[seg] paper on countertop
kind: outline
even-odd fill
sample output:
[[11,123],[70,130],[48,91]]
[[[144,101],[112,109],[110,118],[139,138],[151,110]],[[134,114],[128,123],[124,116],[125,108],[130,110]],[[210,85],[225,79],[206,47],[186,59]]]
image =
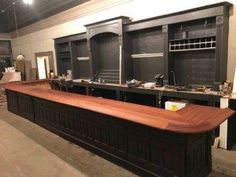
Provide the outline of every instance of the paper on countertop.
[[84,81],[89,82],[91,80],[89,79],[74,79],[73,82],[80,82]]

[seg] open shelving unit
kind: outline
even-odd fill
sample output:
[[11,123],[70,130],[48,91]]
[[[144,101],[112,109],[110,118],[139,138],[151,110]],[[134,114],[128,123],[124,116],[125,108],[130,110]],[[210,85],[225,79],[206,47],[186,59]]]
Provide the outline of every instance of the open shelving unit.
[[71,70],[71,55],[70,46],[70,42],[67,37],[65,37],[61,38],[55,39],[55,44],[57,60],[57,71],[58,75],[67,74],[67,70]]
[[89,79],[90,77],[90,60],[88,50],[88,46],[87,42],[86,33],[82,33],[74,36],[71,40],[72,61],[72,78],[75,79]]
[[111,33],[103,33],[95,36],[91,39],[90,38],[90,43],[92,48],[96,48],[91,53],[91,57],[93,60],[92,64],[93,62],[94,78],[95,80],[102,79],[106,81],[108,83],[119,83],[120,56],[119,45],[119,37],[117,34]]
[[58,73],[59,75],[66,74],[67,74],[67,70],[72,70],[72,79],[89,79],[90,77],[90,60],[88,50],[87,42],[86,33],[79,33],[79,34],[67,36],[60,38],[55,39],[55,44],[57,59],[57,63]]
[[125,60],[123,48],[125,38],[123,35],[123,24],[129,22],[129,18],[122,16],[119,17],[103,21],[87,25],[86,24],[87,34],[87,38],[89,43],[88,47],[89,47],[91,63],[91,71],[93,80],[97,81],[101,79],[108,83],[113,83],[120,84],[124,82],[125,74],[124,68],[125,64]]
[[142,21],[139,25],[139,28],[136,28],[132,30],[128,30],[132,25],[136,25],[138,23],[133,23],[127,24],[126,28],[127,36],[128,34],[127,49],[127,54],[129,58],[130,61],[131,59],[129,75],[131,77],[128,79],[133,79],[140,80],[146,82],[151,82],[155,81],[155,75],[160,73],[164,74],[164,60],[165,62],[164,55],[164,34],[162,30],[162,26],[157,26],[150,28],[142,28]]

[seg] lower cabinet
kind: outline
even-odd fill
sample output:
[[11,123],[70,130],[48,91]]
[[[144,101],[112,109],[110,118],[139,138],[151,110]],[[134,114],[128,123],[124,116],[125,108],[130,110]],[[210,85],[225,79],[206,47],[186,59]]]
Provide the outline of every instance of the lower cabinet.
[[34,121],[34,114],[32,98],[31,96],[15,92],[7,90],[6,91],[8,107],[8,110],[16,114],[32,121]]
[[15,113],[16,115],[19,111],[18,110],[18,102],[17,93],[12,91],[6,90],[7,102],[8,109],[9,111]]
[[100,155],[117,163],[141,176],[153,176],[176,177],[205,177],[211,170],[211,132],[195,134],[185,134],[170,132],[149,127],[143,125],[118,118],[87,110],[82,109],[59,103],[34,97],[11,91],[7,91],[8,110],[28,119],[56,133],[61,136],[78,144]]

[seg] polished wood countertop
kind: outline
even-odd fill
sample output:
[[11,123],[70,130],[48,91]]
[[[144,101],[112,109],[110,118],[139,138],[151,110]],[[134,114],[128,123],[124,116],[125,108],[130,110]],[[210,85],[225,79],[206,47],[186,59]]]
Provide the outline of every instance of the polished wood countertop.
[[196,133],[209,131],[215,128],[235,112],[227,108],[223,109],[213,107],[194,105],[189,105],[182,109],[176,112],[169,111],[163,109],[146,106],[136,104],[101,98],[70,93],[63,92],[55,90],[48,89],[44,87],[40,87],[39,84],[13,83],[4,85],[5,89],[10,90],[40,98],[75,107],[92,111],[111,116],[145,125],[151,127],[164,130],[181,133]]

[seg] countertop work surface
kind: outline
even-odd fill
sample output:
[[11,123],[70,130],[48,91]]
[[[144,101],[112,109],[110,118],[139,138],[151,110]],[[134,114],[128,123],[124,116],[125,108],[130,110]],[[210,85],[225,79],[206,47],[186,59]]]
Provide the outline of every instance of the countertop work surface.
[[168,131],[191,134],[192,133],[197,133],[209,131],[215,128],[221,124],[225,120],[231,116],[235,112],[230,109],[226,108],[222,109],[214,107],[195,105],[189,105],[179,111],[175,112],[153,107],[124,102],[102,98],[95,97],[70,93],[54,90],[32,85],[33,84],[22,84],[18,82],[4,85],[5,89],[17,92],[39,98],[75,107],[99,113],[133,122],[145,125],[150,127]]
[[[91,83],[86,80],[82,82],[82,79],[77,79],[73,80],[73,82],[75,85],[83,86],[94,87],[117,89],[129,89],[144,90],[152,92],[157,92],[155,91],[164,92],[178,92],[194,94],[208,95],[215,96],[220,96],[218,97],[225,96],[218,93],[220,92],[207,90],[205,91],[198,91],[193,89],[191,90],[179,90],[177,91],[178,86],[176,87],[170,88],[167,86],[160,87],[146,88],[145,87],[141,85],[138,87],[133,87],[129,88],[126,84],[119,84],[105,83],[91,82]],[[59,82],[59,80],[55,80],[54,78],[54,80]]]

